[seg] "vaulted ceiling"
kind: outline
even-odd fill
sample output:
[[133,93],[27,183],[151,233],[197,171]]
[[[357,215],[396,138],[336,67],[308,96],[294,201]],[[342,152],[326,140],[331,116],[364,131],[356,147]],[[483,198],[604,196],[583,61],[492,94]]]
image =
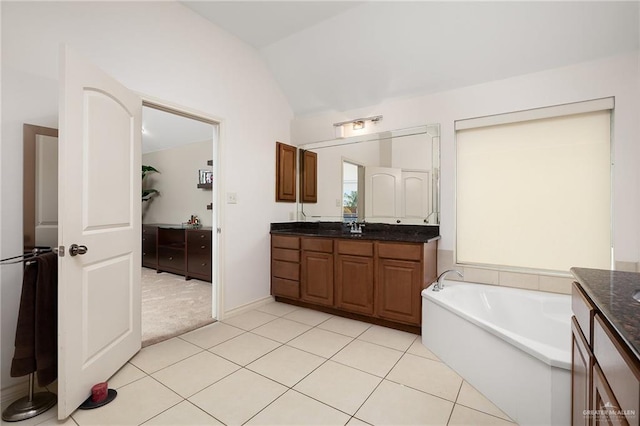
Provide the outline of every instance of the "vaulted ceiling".
[[638,49],[640,44],[640,11],[638,2],[586,1],[552,2],[481,2],[385,1],[363,2],[301,1],[184,1],[184,5],[251,45],[263,56],[297,115],[333,110],[342,111],[376,104],[386,99],[441,91],[596,59]]

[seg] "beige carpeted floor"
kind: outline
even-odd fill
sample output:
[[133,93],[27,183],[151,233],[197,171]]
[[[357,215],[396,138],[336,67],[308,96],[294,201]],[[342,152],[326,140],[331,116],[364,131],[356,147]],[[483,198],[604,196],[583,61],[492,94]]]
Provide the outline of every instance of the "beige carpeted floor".
[[212,287],[210,283],[193,279],[186,281],[183,276],[176,275],[164,272],[158,274],[154,269],[142,268],[142,346],[144,347],[170,338],[191,330],[198,328],[215,321],[211,316],[212,304]]

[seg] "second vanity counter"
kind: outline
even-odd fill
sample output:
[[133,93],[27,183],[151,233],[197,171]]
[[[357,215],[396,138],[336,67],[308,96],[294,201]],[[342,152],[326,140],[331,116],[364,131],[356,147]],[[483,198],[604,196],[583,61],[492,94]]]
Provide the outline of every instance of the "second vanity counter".
[[279,301],[295,304],[343,316],[419,333],[421,320],[421,291],[436,278],[436,259],[439,228],[434,226],[367,224],[361,233],[351,233],[348,227],[338,222],[291,222],[271,224],[271,293]]
[[573,424],[603,424],[640,425],[640,274],[629,272],[579,268],[570,268],[576,279],[572,288],[572,307],[574,314],[572,321],[573,360],[572,365],[572,400]]

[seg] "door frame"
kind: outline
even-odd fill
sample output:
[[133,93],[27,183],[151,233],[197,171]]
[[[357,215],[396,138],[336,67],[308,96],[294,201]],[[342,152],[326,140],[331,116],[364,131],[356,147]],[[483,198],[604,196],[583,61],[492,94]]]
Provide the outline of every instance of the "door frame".
[[218,126],[218,134],[217,147],[214,142],[213,150],[214,164],[214,177],[215,183],[213,188],[214,220],[212,234],[212,293],[213,299],[211,308],[212,318],[219,321],[224,319],[224,234],[222,230],[225,222],[224,211],[224,168],[223,161],[225,133],[226,127],[223,119],[201,111],[141,93],[137,92],[142,100],[142,106],[152,108],[191,119]]

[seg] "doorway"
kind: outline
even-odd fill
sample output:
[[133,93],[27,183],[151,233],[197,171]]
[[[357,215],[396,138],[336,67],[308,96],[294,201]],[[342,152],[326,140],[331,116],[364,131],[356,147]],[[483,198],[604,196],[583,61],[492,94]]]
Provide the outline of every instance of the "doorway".
[[160,105],[143,102],[142,115],[142,154],[143,176],[142,234],[143,260],[141,288],[142,294],[142,346],[147,346],[203,326],[215,321],[217,300],[217,264],[218,248],[217,237],[218,209],[214,208],[219,186],[218,171],[219,123]]

